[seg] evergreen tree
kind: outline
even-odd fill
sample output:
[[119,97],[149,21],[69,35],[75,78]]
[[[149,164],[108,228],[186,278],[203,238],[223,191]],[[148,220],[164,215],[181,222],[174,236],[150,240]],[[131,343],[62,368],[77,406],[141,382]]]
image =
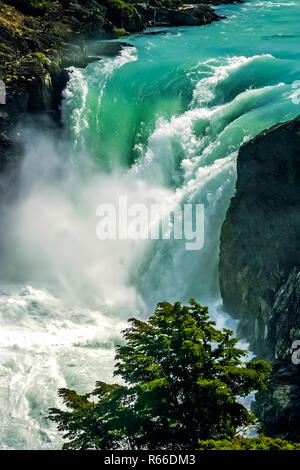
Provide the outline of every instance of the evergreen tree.
[[215,328],[215,323],[209,319],[208,309],[191,300],[189,306],[182,306],[179,301],[172,305],[166,302],[158,304],[154,313],[147,322],[133,318],[129,320],[130,326],[123,333],[125,344],[116,347],[116,359],[115,376],[122,378],[126,385],[108,385],[99,381],[91,394],[79,395],[72,390],[62,389],[58,392],[69,410],[50,409],[49,418],[57,423],[59,430],[64,432],[64,438],[69,441],[64,445],[64,449],[118,449],[122,448],[137,449],[196,449],[199,440],[232,438],[238,426],[253,423],[253,416],[241,403],[241,398],[247,396],[251,391],[263,389],[266,376],[270,371],[270,366],[261,360],[242,361],[247,352],[236,347],[238,340],[232,336],[233,332],[226,329],[220,331]]

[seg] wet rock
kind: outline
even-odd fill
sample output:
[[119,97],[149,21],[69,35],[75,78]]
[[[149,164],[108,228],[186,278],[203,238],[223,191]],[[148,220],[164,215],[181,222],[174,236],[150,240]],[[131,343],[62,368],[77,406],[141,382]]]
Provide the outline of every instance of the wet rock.
[[110,41],[104,40],[106,41],[97,41],[90,43],[87,50],[89,54],[92,54],[96,56],[107,56],[112,57],[116,56],[126,47],[133,47],[132,45],[126,42],[114,41]]

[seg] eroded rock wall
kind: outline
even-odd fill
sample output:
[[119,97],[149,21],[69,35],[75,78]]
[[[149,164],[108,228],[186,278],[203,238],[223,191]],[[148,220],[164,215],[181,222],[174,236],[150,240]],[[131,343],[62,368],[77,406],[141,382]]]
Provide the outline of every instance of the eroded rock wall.
[[279,124],[263,132],[240,148],[237,163],[237,176],[236,193],[230,205],[222,228],[220,250],[220,286],[225,309],[233,316],[239,319],[239,334],[248,340],[254,353],[271,361],[274,365],[274,371],[267,391],[257,397],[256,413],[261,417],[265,431],[270,435],[284,435],[294,438],[300,434],[300,411],[299,366],[292,363],[292,342],[300,338],[300,307],[299,303],[300,277],[299,273],[300,243],[300,117],[294,120]]

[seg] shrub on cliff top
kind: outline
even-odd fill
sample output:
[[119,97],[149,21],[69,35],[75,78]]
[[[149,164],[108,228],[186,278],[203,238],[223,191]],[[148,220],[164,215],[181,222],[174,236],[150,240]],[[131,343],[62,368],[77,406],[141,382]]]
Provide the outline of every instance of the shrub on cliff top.
[[133,318],[129,320],[130,326],[123,333],[125,344],[116,347],[116,363],[114,375],[121,377],[125,385],[109,385],[99,381],[91,394],[81,395],[72,390],[62,389],[58,392],[68,410],[51,409],[49,419],[57,423],[59,430],[64,432],[64,438],[68,440],[63,449],[104,449],[108,450],[121,448],[138,449],[196,449],[200,439],[217,439],[232,438],[236,432],[237,427],[253,422],[253,417],[240,402],[240,397],[247,396],[251,391],[263,389],[266,375],[270,372],[270,367],[263,361],[251,361],[246,363],[241,359],[248,353],[236,347],[237,341],[232,335],[232,331],[225,329],[220,331],[215,328],[215,322],[211,321],[208,314],[208,309],[191,300],[189,305],[183,307],[180,302],[172,304],[166,302],[158,304],[154,313],[147,322]]
[[199,444],[198,450],[241,450],[245,451],[252,450],[267,450],[271,451],[282,450],[300,450],[300,443],[294,443],[284,440],[278,438],[274,439],[269,437],[263,436],[252,438],[245,438],[237,436],[232,439],[218,440],[214,440],[200,441]]

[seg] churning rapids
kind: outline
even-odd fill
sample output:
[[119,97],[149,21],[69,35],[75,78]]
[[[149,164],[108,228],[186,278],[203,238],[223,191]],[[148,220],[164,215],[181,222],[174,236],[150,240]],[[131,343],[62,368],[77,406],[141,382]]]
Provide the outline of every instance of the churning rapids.
[[[1,329],[0,402],[0,448],[5,449],[53,449],[61,447],[61,438],[53,425],[45,419],[49,407],[58,405],[57,388],[65,386],[84,392],[90,391],[96,380],[112,380],[114,347],[129,316],[148,317],[158,300],[186,300],[193,297],[209,307],[219,326],[234,325],[223,312],[218,287],[218,256],[220,228],[234,190],[237,152],[241,144],[272,124],[296,117],[300,112],[299,80],[300,76],[299,45],[300,0],[251,1],[247,3],[217,8],[228,19],[203,27],[172,28],[165,34],[132,36],[127,40],[135,47],[126,47],[119,56],[94,62],[85,69],[71,69],[62,107],[66,138],[57,139],[55,132],[40,132],[35,125],[22,126],[19,131],[26,140],[26,154],[21,163],[18,200],[1,205],[0,300]],[[161,240],[147,241],[100,241],[96,236],[96,210],[100,203],[116,203],[119,195],[127,196],[130,203],[181,205],[185,203],[202,203],[205,207],[205,241],[201,251],[186,251],[184,241]]]

